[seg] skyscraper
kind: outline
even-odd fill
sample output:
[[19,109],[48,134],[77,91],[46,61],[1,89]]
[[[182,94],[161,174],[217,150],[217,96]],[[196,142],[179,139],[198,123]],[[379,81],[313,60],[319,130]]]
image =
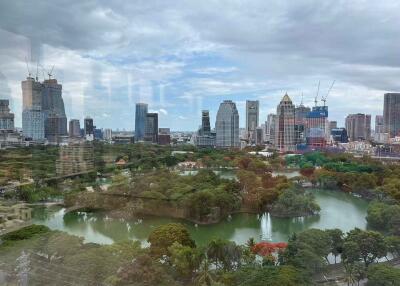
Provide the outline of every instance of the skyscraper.
[[9,100],[4,99],[0,99],[0,131],[14,131],[14,114],[10,112],[9,104]]
[[26,80],[21,82],[23,101],[22,119],[22,123],[23,135],[27,138],[37,141],[41,141],[45,139],[45,115],[42,111],[42,84],[31,77],[27,77]]
[[69,135],[71,138],[75,138],[80,137],[80,132],[81,134],[80,127],[80,121],[77,119],[71,119],[69,122]]
[[148,142],[157,143],[158,143],[158,113],[147,113],[146,115],[145,128],[144,140]]
[[58,83],[56,79],[52,79],[48,79],[43,81],[42,86],[42,111],[45,115],[45,137],[51,142],[56,143],[59,141],[59,137],[68,135],[67,128],[67,120],[65,112],[64,102],[62,96],[62,85]]
[[359,113],[357,114],[351,114],[347,116],[345,121],[345,125],[347,132],[348,137],[350,141],[365,140],[370,140],[371,130],[371,115],[367,115]]
[[43,140],[46,138],[51,143],[58,143],[60,136],[67,136],[67,121],[62,94],[62,85],[58,83],[56,79],[51,79],[45,80],[41,83],[33,78],[29,76],[26,80],[21,83],[23,99],[23,106],[22,123],[24,136],[33,140]]
[[94,139],[94,126],[93,119],[89,117],[86,117],[84,120],[84,135],[85,139],[89,141],[93,141]]
[[208,110],[203,110],[202,113],[202,122],[201,131],[201,135],[209,135],[211,131],[210,123],[210,119],[209,112]]
[[376,115],[375,120],[375,132],[376,134],[380,134],[385,133],[384,126],[384,119],[383,115]]
[[237,108],[235,103],[230,100],[226,100],[221,103],[217,114],[216,121],[216,146],[220,148],[236,148],[240,147],[239,136],[239,116]]
[[267,118],[266,127],[266,141],[271,144],[274,145],[275,145],[275,136],[276,118],[276,114],[268,114]]
[[307,117],[311,110],[310,108],[305,106],[304,106],[302,102],[300,105],[295,108],[295,143],[296,145],[305,144],[306,142],[305,130],[307,119],[306,121]]
[[308,146],[316,148],[325,147],[327,140],[330,135],[329,127],[328,114],[328,106],[314,106],[307,116],[306,121],[306,126],[305,130],[306,136],[306,141]]
[[213,148],[215,145],[215,132],[211,132],[210,119],[209,111],[207,110],[203,110],[202,113],[202,124],[199,129],[197,133],[193,137],[194,144],[198,147],[203,148]]
[[259,102],[258,100],[254,101],[250,100],[246,100],[246,134],[248,142],[251,144],[255,143],[256,136],[255,132],[257,127],[258,127],[259,121]]
[[384,95],[384,113],[383,111],[385,131],[392,138],[400,135],[400,93],[387,93],[385,94]]
[[292,102],[289,96],[286,93],[277,107],[277,115],[275,133],[276,134],[275,139],[277,149],[281,152],[296,151],[295,140],[295,128],[294,130],[295,122],[295,107]]
[[144,103],[137,103],[136,105],[135,118],[135,140],[136,142],[145,140],[144,139],[145,134],[146,116],[148,112],[148,105]]

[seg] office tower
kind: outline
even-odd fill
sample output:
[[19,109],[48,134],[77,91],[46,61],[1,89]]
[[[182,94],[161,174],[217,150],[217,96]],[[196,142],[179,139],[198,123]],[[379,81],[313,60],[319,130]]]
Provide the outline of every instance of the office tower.
[[[51,79],[45,80],[41,83],[31,77],[27,77],[27,79],[21,83],[23,98],[23,123],[23,132],[25,136],[34,140],[43,140],[46,138],[51,143],[59,143],[61,136],[67,136],[67,121],[62,94],[62,85],[58,83],[56,79]],[[44,131],[44,135],[41,139],[42,133],[42,128]],[[44,126],[39,126],[40,123]],[[44,118],[42,123],[43,116]]]
[[210,121],[209,111],[207,110],[203,110],[202,113],[202,124],[197,133],[193,135],[193,139],[194,145],[195,145],[200,148],[213,148],[215,145],[215,140],[216,140],[214,132],[211,132]]
[[345,125],[350,142],[351,141],[366,140],[370,140],[371,130],[371,115],[367,115],[359,113],[357,114],[351,114],[347,116],[345,121]]
[[14,114],[10,112],[9,104],[9,100],[4,99],[0,99],[0,131],[14,131]]
[[257,101],[246,100],[246,134],[247,138],[246,138],[250,144],[254,144],[255,140],[255,132],[259,122],[259,103],[258,99]]
[[104,140],[111,141],[112,141],[112,129],[108,129],[108,128],[104,130]]
[[42,112],[44,112],[46,118],[45,121],[45,136],[49,141],[54,143],[58,143],[60,136],[64,136],[68,135],[67,128],[67,120],[65,112],[64,102],[62,96],[62,85],[58,83],[56,79],[49,79],[43,81],[42,86]]
[[89,117],[86,117],[84,120],[84,135],[85,139],[89,141],[93,141],[94,139],[94,131],[95,127],[93,121],[93,119]]
[[275,134],[276,118],[276,114],[270,114],[267,116],[266,129],[266,141],[271,144],[274,145],[275,145]]
[[209,111],[207,110],[203,110],[202,113],[202,124],[200,132],[200,135],[209,135],[211,131],[210,122],[210,118]]
[[240,148],[239,133],[239,116],[237,108],[235,103],[230,100],[225,100],[220,104],[216,119],[216,146],[219,148]]
[[255,144],[258,146],[260,146],[264,144],[264,128],[262,127],[257,127],[254,133],[255,135]]
[[295,128],[294,130],[295,122],[295,107],[292,102],[289,96],[286,93],[277,107],[277,114],[275,132],[275,139],[276,143],[275,145],[277,149],[281,152],[296,151],[295,140]]
[[158,140],[158,144],[161,145],[170,145],[171,141],[171,139],[170,128],[159,128]]
[[347,130],[344,128],[333,128],[331,131],[331,135],[334,142],[339,143],[347,143],[348,141]]
[[23,135],[27,138],[34,141],[41,141],[45,139],[45,116],[40,107],[36,107],[36,108],[27,109],[22,112],[22,123]]
[[136,104],[135,121],[135,140],[136,142],[143,141],[144,139],[145,134],[146,116],[148,112],[148,105],[144,103],[138,103]]
[[71,119],[69,122],[69,136],[72,138],[76,138],[80,137],[80,121],[77,119]]
[[26,80],[21,82],[23,100],[22,121],[23,135],[31,140],[38,141],[43,141],[45,138],[45,115],[42,111],[42,84],[31,77],[27,77]]
[[385,133],[384,126],[384,119],[383,115],[376,115],[375,120],[375,133],[378,134]]
[[94,139],[97,140],[103,140],[103,135],[104,137],[103,130],[99,128],[98,128],[94,128]]
[[305,106],[304,106],[302,102],[300,105],[295,108],[295,127],[294,125],[295,132],[295,142],[296,146],[301,145],[306,143],[305,131],[306,121],[307,116],[311,110],[310,108]]
[[27,79],[26,80],[21,82],[23,101],[23,106],[22,110],[28,110],[32,109],[37,110],[37,108],[41,108],[42,106],[42,91],[43,87],[42,84],[31,77],[27,77]]
[[61,146],[59,152],[59,157],[56,161],[56,172],[58,176],[63,176],[75,174],[80,174],[87,173],[94,170],[94,148],[92,142],[88,142],[75,140],[76,141],[72,141],[67,145]]
[[384,118],[385,133],[389,133],[390,138],[392,138],[400,135],[400,93],[387,93],[385,94],[384,95],[384,110],[383,114]]
[[305,125],[307,116],[311,110],[310,107],[307,107],[302,104],[301,104],[295,108],[295,124],[298,125]]
[[144,140],[148,142],[157,143],[158,143],[158,113],[147,113],[146,116],[145,127]]
[[328,106],[314,106],[307,116],[306,119],[306,125],[305,129],[307,145],[313,148],[318,148],[325,147],[328,137],[330,137],[328,115]]
[[332,129],[337,129],[338,128],[337,125],[337,121],[330,121],[329,124],[329,131],[334,130]]

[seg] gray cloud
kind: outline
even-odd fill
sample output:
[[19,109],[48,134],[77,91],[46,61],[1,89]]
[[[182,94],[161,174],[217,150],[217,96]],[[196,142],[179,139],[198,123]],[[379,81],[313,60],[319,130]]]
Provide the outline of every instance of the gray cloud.
[[[105,98],[97,99],[98,104],[110,101],[109,93],[124,88],[129,90],[130,101],[134,100],[132,93],[133,85],[138,85],[146,99],[153,99],[148,87],[155,81],[171,86],[170,80],[183,75],[190,61],[203,54],[213,54],[229,62],[231,68],[211,65],[193,68],[200,78],[182,78],[179,83],[186,89],[181,98],[188,95],[203,96],[244,92],[247,88],[262,99],[275,98],[281,90],[299,94],[302,90],[309,100],[314,96],[316,83],[321,79],[327,87],[334,78],[338,83],[332,94],[346,94],[346,100],[356,103],[363,99],[367,111],[379,113],[382,107],[376,104],[384,91],[400,90],[400,26],[398,18],[400,3],[396,1],[373,2],[360,0],[298,1],[163,1],[159,0],[147,1],[63,1],[0,1],[0,34],[11,34],[15,37],[6,37],[8,43],[0,43],[1,68],[10,67],[11,71],[2,71],[10,82],[7,86],[8,90],[0,92],[9,94],[16,90],[18,78],[17,74],[24,67],[23,54],[27,52],[32,60],[46,61],[48,57],[57,62],[59,74],[64,75],[65,86],[70,85],[72,90],[66,90],[66,95],[72,98],[82,92],[83,102],[99,90],[94,90],[93,85],[102,85]],[[21,38],[29,40],[21,49]],[[339,97],[334,97],[337,107],[341,101]],[[363,97],[368,93],[370,100]],[[339,111],[337,115],[343,117]]]

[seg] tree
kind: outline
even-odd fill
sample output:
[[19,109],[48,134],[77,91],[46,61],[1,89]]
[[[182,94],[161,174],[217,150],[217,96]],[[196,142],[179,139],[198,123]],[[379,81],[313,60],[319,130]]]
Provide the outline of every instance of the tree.
[[193,273],[199,268],[204,255],[197,248],[193,248],[188,246],[183,246],[177,242],[174,242],[172,246],[168,249],[171,255],[170,261],[172,265],[176,270],[179,276],[188,278],[192,277]]
[[395,268],[387,265],[382,264],[378,264],[372,266],[368,268],[367,275],[368,280],[367,285],[370,286],[394,286],[399,285],[400,277],[400,269]]
[[343,246],[343,256],[344,260],[348,260],[350,262],[355,262],[359,260],[363,261],[366,268],[373,262],[380,258],[385,257],[387,253],[387,248],[383,234],[373,231],[364,231],[357,228],[348,233]]
[[337,256],[341,254],[343,250],[343,242],[344,244],[343,236],[344,236],[343,232],[339,229],[331,229],[326,231],[328,234],[330,239],[331,249],[331,253],[334,255],[335,259],[335,265]]
[[148,242],[150,243],[150,251],[152,255],[160,257],[164,255],[170,256],[168,248],[173,245],[174,241],[184,246],[195,247],[195,242],[191,238],[189,233],[185,227],[181,224],[177,223],[170,223],[158,227],[151,232],[148,238]]
[[290,286],[301,286],[310,285],[310,282],[308,278],[301,270],[297,269],[292,266],[268,266],[264,267],[242,267],[239,271],[235,272],[235,285],[242,286],[283,286],[281,285]]
[[388,252],[392,254],[395,257],[400,257],[400,237],[398,236],[389,236],[385,238],[386,243]]

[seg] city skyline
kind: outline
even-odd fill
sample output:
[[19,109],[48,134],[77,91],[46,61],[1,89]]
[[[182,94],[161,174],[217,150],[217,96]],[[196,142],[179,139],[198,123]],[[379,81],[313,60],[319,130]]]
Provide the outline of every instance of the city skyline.
[[[218,106],[221,101],[228,99],[235,101],[241,114],[247,100],[260,100],[260,121],[264,121],[286,91],[298,105],[303,92],[305,105],[312,106],[319,79],[321,83],[320,95],[325,95],[332,81],[337,81],[327,100],[333,118],[343,127],[346,114],[364,112],[373,116],[382,113],[381,99],[384,93],[398,91],[400,70],[397,59],[400,28],[397,24],[398,3],[389,1],[380,4],[357,2],[340,5],[335,1],[312,3],[304,1],[274,3],[265,1],[248,4],[243,2],[217,3],[189,3],[178,5],[159,2],[116,5],[99,1],[90,4],[62,5],[30,2],[22,6],[6,3],[0,4],[3,16],[0,20],[1,49],[0,68],[0,98],[10,99],[10,107],[16,115],[16,126],[21,126],[21,92],[18,86],[28,73],[25,61],[27,57],[31,73],[35,75],[38,68],[41,81],[55,64],[52,73],[62,85],[67,118],[82,118],[90,114],[99,125],[108,128],[133,129],[135,102],[147,102],[160,117],[160,122],[168,122],[172,130],[197,130],[197,119],[203,109],[210,109],[211,121],[215,121]],[[67,19],[73,19],[76,29],[71,29]],[[42,26],[44,17],[53,25]],[[245,125],[245,116],[241,116],[240,127]],[[206,26],[199,19],[211,19]],[[31,13],[23,13],[25,8]],[[135,21],[129,21],[135,15]]]

